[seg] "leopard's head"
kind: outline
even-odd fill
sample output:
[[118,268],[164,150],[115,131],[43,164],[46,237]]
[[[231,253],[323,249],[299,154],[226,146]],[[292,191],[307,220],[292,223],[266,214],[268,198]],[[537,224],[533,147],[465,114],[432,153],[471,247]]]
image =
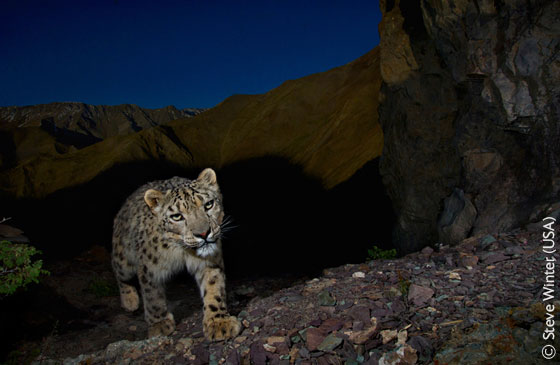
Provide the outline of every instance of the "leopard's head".
[[201,172],[197,179],[183,186],[169,190],[164,192],[152,189],[147,190],[144,195],[144,200],[159,222],[165,240],[196,251],[199,256],[207,256],[213,254],[217,247],[217,243],[222,233],[222,225],[224,221],[224,215],[222,203],[222,198],[215,173],[212,169],[208,168]]

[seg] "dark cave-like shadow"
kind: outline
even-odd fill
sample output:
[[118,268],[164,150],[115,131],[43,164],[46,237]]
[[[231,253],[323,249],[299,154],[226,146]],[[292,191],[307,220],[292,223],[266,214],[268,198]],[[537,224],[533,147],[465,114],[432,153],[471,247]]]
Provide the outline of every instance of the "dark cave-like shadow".
[[35,284],[31,284],[26,290],[20,290],[17,295],[9,296],[0,299],[0,322],[2,326],[0,333],[0,362],[4,361],[6,356],[15,344],[22,340],[31,341],[39,341],[45,336],[57,332],[61,333],[87,327],[78,319],[86,317],[86,313],[73,306],[63,297],[47,286]]
[[0,171],[6,170],[12,167],[17,159],[16,148],[12,135],[12,132],[8,130],[0,130]]
[[110,249],[113,219],[126,198],[138,187],[148,181],[172,176],[183,171],[172,164],[156,161],[130,163],[116,166],[101,174],[86,184],[58,191],[42,199],[13,199],[2,197],[2,214],[12,217],[11,224],[24,230],[33,245],[41,249],[46,260],[53,261],[74,257],[94,245],[100,245]]
[[367,256],[367,249],[375,244],[385,248],[390,244],[390,230],[393,218],[390,202],[384,193],[378,171],[378,160],[369,162],[349,180],[329,191],[324,190],[319,181],[308,177],[297,167],[280,158],[266,157],[233,164],[219,171],[219,178],[223,193],[226,212],[232,216],[237,227],[224,241],[224,248],[228,269],[234,274],[277,274],[286,273],[317,274],[324,268],[351,262],[364,262]]
[[[218,180],[222,190],[226,214],[231,216],[236,227],[224,237],[224,250],[229,274],[244,274],[313,273],[331,266],[365,261],[368,249],[373,245],[390,249],[390,233],[394,218],[390,202],[385,193],[378,170],[378,159],[368,162],[347,181],[328,191],[324,189],[319,181],[305,175],[300,168],[279,157],[262,157],[232,164],[217,170]],[[113,218],[128,195],[145,182],[177,175],[195,179],[201,169],[186,170],[174,165],[159,161],[151,161],[119,165],[105,172],[86,184],[57,192],[41,200],[3,200],[3,213],[14,217],[13,225],[22,228],[36,246],[42,250],[47,261],[71,258],[94,245],[100,245],[110,249]]]

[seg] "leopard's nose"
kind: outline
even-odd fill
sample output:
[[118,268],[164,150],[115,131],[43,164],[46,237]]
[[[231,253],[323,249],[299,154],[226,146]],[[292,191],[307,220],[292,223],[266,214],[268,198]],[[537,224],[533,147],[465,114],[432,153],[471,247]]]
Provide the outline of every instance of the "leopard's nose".
[[195,236],[195,237],[204,239],[205,241],[210,233],[210,229],[209,228],[206,232],[194,234]]

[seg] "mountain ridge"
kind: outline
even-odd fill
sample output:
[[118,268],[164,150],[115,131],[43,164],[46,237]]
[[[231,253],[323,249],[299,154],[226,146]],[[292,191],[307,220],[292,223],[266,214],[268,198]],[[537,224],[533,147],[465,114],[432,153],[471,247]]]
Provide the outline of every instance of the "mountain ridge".
[[144,108],[134,104],[106,105],[95,105],[78,102],[54,102],[54,103],[20,106],[12,106],[0,107],[0,129],[9,129],[27,127],[41,127],[47,130],[62,130],[81,134],[99,139],[104,139],[116,135],[124,135],[133,133],[143,129],[153,127],[177,119],[194,116],[205,110],[201,108],[191,108],[179,109],[172,105],[155,109]]
[[377,120],[378,91],[381,80],[379,73],[379,50],[376,48],[356,60],[331,70],[288,81],[265,94],[253,95],[233,95],[214,107],[191,118],[176,119],[165,124],[165,128],[158,126],[127,135],[116,135],[79,150],[56,151],[49,145],[49,154],[27,155],[5,170],[5,178],[0,183],[0,189],[6,195],[20,197],[43,197],[59,190],[85,183],[112,167],[123,164],[141,161],[167,162],[184,169],[196,169],[210,166],[218,168],[240,161],[269,156],[277,156],[303,168],[304,173],[321,181],[326,188],[331,188],[347,179],[367,162],[380,156],[383,142],[382,132]]

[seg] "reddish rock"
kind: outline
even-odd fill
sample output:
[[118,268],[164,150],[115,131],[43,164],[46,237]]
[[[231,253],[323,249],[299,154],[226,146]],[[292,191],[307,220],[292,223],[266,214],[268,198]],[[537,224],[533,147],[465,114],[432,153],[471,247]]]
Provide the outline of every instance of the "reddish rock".
[[307,347],[309,351],[315,351],[320,344],[322,343],[326,336],[326,335],[323,330],[322,330],[318,328],[309,328],[306,332],[306,339]]
[[411,284],[409,288],[408,295],[408,299],[413,302],[415,306],[419,307],[425,305],[430,298],[435,294],[433,289],[421,286],[415,284]]
[[506,256],[500,252],[494,252],[496,253],[491,253],[485,257],[482,261],[486,264],[488,265],[507,260],[510,258]]
[[240,363],[240,357],[238,351],[235,349],[233,349],[229,354],[227,358],[226,359],[226,363],[229,365],[239,365]]
[[369,323],[371,318],[370,314],[370,310],[368,307],[362,306],[354,306],[348,311],[348,315],[352,318],[357,321],[360,321],[364,323]]
[[479,260],[478,256],[474,255],[466,255],[462,254],[460,260],[461,264],[465,267],[469,266],[471,267],[475,267],[477,264]]
[[256,342],[250,346],[250,357],[253,364],[258,365],[262,365],[266,364],[266,361],[267,357],[265,348],[263,347],[262,343]]
[[376,326],[373,326],[366,329],[359,331],[351,333],[349,337],[351,342],[358,345],[361,345],[365,343],[371,338],[373,337],[377,330]]
[[385,353],[382,357],[379,362],[381,364],[399,364],[403,365],[410,364],[415,364],[418,360],[417,351],[409,345],[405,344],[400,346],[396,350],[389,352]]
[[342,320],[334,318],[329,318],[323,322],[319,328],[325,333],[328,333],[339,330],[343,326],[344,322]]
[[275,344],[276,349],[276,353],[280,355],[285,355],[289,354],[290,350],[289,346],[284,342],[280,343]]

